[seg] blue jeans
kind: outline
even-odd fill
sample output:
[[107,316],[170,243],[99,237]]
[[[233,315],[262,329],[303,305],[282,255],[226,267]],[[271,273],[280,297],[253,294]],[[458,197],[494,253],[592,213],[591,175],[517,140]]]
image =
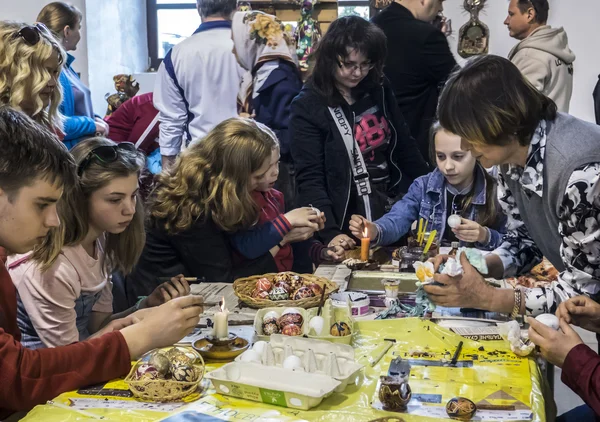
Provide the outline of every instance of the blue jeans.
[[595,421],[596,417],[594,411],[590,407],[586,405],[582,405],[571,410],[560,416],[556,420],[556,422],[576,422]]

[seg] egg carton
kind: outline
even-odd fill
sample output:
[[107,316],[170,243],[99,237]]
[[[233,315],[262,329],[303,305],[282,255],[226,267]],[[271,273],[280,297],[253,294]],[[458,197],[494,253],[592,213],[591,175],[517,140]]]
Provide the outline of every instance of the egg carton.
[[342,344],[337,344],[325,341],[299,337],[292,337],[274,334],[269,342],[256,342],[252,348],[236,358],[236,362],[249,362],[259,364],[264,367],[275,367],[294,372],[303,372],[331,377],[341,382],[335,391],[342,392],[349,384],[355,380],[357,375],[364,366],[355,361],[354,349],[350,346]]
[[308,410],[319,405],[323,399],[331,395],[341,383],[332,377],[318,374],[295,371],[291,371],[276,367],[270,367],[266,368],[262,365],[246,362],[232,362],[206,374],[205,378],[209,379],[218,393],[231,396],[263,403],[302,410]]
[[[319,308],[312,308],[308,310],[301,308],[288,308],[274,307],[261,309],[257,311],[254,322],[254,328],[258,340],[263,341],[269,341],[271,336],[264,333],[262,323],[265,315],[269,312],[275,312],[280,317],[286,310],[293,309],[299,313],[303,319],[302,329],[301,334],[312,339],[324,340],[336,343],[351,344],[355,332],[354,320],[351,315],[350,305],[343,307],[334,307],[331,300],[327,300],[324,305],[321,314],[323,318],[323,329],[320,336],[317,333],[309,328],[310,319],[317,314]],[[330,328],[336,322],[345,322],[350,328],[350,335],[346,336],[334,336],[330,334]]]

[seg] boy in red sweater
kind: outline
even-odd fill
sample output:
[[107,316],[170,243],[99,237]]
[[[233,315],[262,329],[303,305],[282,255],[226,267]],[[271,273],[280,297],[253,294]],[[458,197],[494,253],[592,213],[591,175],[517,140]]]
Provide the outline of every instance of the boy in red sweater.
[[[252,192],[252,196],[260,210],[259,219],[256,226],[250,230],[237,233],[232,236],[232,241],[238,252],[248,259],[254,259],[270,251],[280,272],[291,271],[295,263],[294,254],[296,254],[296,264],[300,264],[298,272],[312,272],[312,263],[317,265],[324,261],[341,261],[344,256],[344,249],[339,246],[328,248],[313,238],[314,233],[323,228],[324,220],[324,214],[319,212],[316,208],[308,207],[298,208],[284,214],[285,207],[283,194],[273,188],[279,176],[280,148],[276,147],[272,152],[270,166],[256,189]],[[310,257],[311,263],[306,264],[300,255]]]
[[[200,318],[202,298],[189,296],[174,300],[143,314],[134,314],[125,319],[115,321],[105,328],[105,334],[91,340],[62,347],[34,350],[27,349],[19,343],[20,333],[17,327],[17,300],[15,288],[2,260],[0,266],[0,421],[13,412],[27,410],[66,391],[127,375],[131,360],[154,348],[171,345],[193,330]],[[60,224],[56,208],[63,191],[72,188],[76,175],[74,162],[67,150],[52,133],[23,114],[8,107],[0,107],[0,220],[0,248],[4,248],[10,253],[27,253],[43,240],[49,231]]]

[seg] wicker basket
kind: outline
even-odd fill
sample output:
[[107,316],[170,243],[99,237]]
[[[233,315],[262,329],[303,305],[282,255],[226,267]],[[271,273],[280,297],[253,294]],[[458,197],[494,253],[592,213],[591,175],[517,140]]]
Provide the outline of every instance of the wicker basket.
[[174,401],[182,398],[194,393],[197,389],[204,376],[205,370],[205,364],[201,355],[193,349],[189,348],[177,347],[183,351],[188,355],[194,355],[196,359],[195,364],[193,365],[197,379],[192,382],[185,382],[167,379],[147,380],[135,380],[135,375],[137,367],[141,364],[146,362],[149,355],[155,351],[155,350],[146,353],[133,365],[131,371],[124,380],[128,385],[131,392],[137,397],[144,400],[160,402]]
[[[267,299],[258,299],[251,297],[258,279],[265,278],[273,280],[277,273],[268,273],[270,274],[258,275],[239,279],[234,282],[233,286],[234,292],[239,299],[248,306],[252,308],[259,309],[271,307],[298,307],[307,309],[318,306],[321,298],[316,296],[297,300],[288,300],[274,301]],[[289,272],[288,274],[301,276],[307,283],[316,283],[325,289],[325,299],[332,293],[338,290],[338,285],[324,278],[318,277],[312,274],[300,274]]]

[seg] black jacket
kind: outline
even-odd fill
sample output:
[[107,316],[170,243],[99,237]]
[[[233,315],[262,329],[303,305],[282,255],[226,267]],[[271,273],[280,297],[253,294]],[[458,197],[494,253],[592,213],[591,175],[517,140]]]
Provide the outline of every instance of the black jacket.
[[594,106],[596,123],[600,126],[600,74],[599,76],[599,80],[597,83],[593,92]]
[[386,35],[388,53],[384,71],[392,86],[400,109],[424,157],[429,156],[429,130],[436,114],[437,103],[440,90],[456,64],[445,36],[431,24],[416,19],[408,9],[394,2],[373,18],[372,22],[381,28]]
[[[352,191],[357,192],[352,177],[352,171],[343,139],[329,111],[326,99],[317,93],[309,81],[292,103],[290,124],[292,157],[296,166],[297,206],[313,205],[325,213],[326,219],[325,229],[318,233],[325,244],[342,232],[348,233],[349,208],[356,209],[349,203]],[[420,153],[397,106],[391,89],[387,83],[373,89],[369,94],[384,113],[393,130],[389,148],[391,152],[390,163],[390,193],[396,195],[405,191],[400,188],[401,180],[406,189],[413,180],[403,180],[403,172],[409,179],[414,179],[428,173],[431,169]],[[348,121],[353,121],[351,108],[346,104],[343,108]]]
[[206,221],[198,220],[189,230],[172,235],[160,228],[155,224],[150,224],[146,231],[146,242],[141,256],[133,272],[126,277],[126,285],[127,299],[130,306],[134,304],[139,296],[148,296],[160,283],[157,277],[171,277],[181,273],[187,277],[197,277],[208,282],[233,282],[236,278],[278,271],[270,252],[252,261],[243,261],[233,256],[232,251],[227,234],[220,229],[210,220]]

